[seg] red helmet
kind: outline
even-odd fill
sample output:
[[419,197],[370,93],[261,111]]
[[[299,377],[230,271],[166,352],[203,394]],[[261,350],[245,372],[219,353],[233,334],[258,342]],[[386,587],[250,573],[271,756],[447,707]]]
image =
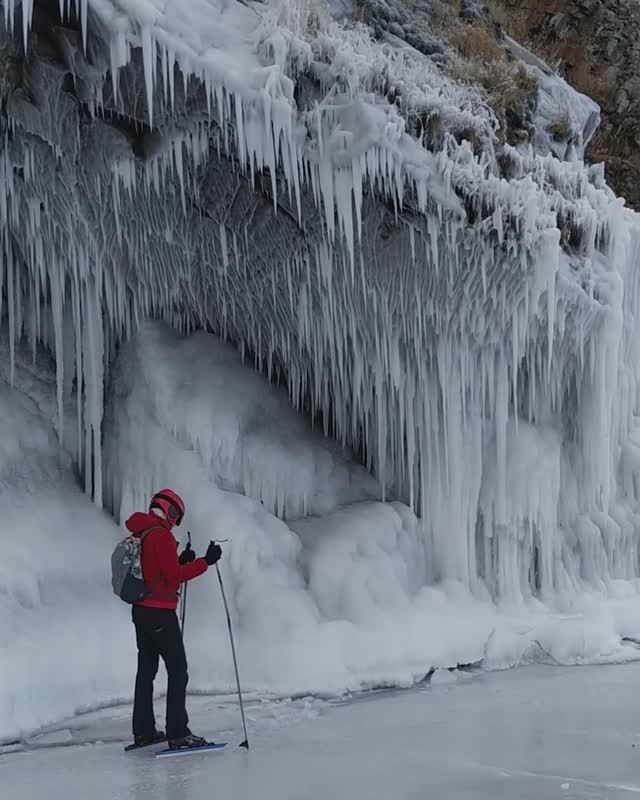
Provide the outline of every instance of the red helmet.
[[185,506],[183,501],[180,496],[170,489],[163,489],[155,494],[150,503],[150,511],[154,508],[160,509],[164,514],[167,520],[173,525],[179,526],[183,518],[185,511]]

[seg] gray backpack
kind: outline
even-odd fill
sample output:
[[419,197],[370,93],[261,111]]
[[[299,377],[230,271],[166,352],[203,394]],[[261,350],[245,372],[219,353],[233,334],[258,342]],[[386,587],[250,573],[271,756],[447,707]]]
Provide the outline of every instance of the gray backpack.
[[126,537],[117,544],[112,554],[111,560],[112,578],[112,587],[114,592],[120,599],[129,604],[140,602],[150,596],[151,590],[143,578],[141,561],[142,543],[148,533],[160,526],[154,526],[142,532],[139,536],[130,535]]

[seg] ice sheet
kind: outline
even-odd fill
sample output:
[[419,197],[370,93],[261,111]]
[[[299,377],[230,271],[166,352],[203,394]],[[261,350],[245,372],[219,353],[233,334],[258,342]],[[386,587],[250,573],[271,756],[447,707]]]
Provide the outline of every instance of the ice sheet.
[[[32,800],[46,795],[52,785],[66,800],[79,800],[89,793],[98,800],[142,800],[163,796],[202,800],[214,791],[220,799],[261,797],[265,800],[324,800],[330,797],[396,798],[403,800],[427,795],[455,800],[545,800],[626,799],[640,794],[637,770],[639,742],[635,715],[629,701],[636,684],[636,666],[565,670],[537,668],[435,686],[428,690],[375,698],[341,707],[320,709],[315,719],[301,708],[281,709],[268,725],[270,707],[251,708],[251,751],[237,750],[158,763],[147,753],[122,754],[121,744],[58,749],[0,757],[0,775],[13,800]],[[200,708],[195,719],[213,738],[240,741],[229,711]],[[109,726],[103,719],[93,723],[96,731]]]

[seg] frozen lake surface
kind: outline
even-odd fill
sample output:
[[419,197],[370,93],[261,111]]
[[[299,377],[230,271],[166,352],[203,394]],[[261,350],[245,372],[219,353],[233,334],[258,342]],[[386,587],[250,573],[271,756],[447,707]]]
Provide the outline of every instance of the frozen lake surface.
[[318,800],[348,798],[399,800],[425,798],[492,800],[503,798],[542,800],[549,798],[623,798],[640,795],[640,668],[638,664],[576,668],[530,667],[502,673],[477,673],[471,676],[437,675],[431,686],[411,691],[382,693],[342,703],[309,699],[277,703],[248,700],[250,753],[234,746],[242,738],[237,705],[232,699],[190,698],[192,730],[231,744],[226,751],[158,761],[149,750],[124,755],[121,744],[128,739],[130,709],[124,706],[79,717],[36,741],[37,747],[0,756],[0,787],[6,800],[39,800],[52,797],[73,800],[279,800]]

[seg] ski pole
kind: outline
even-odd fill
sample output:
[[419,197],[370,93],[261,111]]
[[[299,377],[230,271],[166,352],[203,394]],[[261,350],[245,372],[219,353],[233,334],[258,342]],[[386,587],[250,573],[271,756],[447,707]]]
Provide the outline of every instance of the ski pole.
[[245,739],[239,746],[249,749],[245,717],[239,677],[234,641],[233,637],[231,621],[222,579],[218,565],[216,562],[216,569],[220,585],[228,626],[230,638],[236,680],[243,727]]
[[[184,637],[184,632],[186,616],[186,607],[187,591],[188,583],[185,581],[183,584],[183,590],[181,604],[181,632]],[[188,538],[187,549],[191,548],[191,535],[190,531],[187,532]]]

